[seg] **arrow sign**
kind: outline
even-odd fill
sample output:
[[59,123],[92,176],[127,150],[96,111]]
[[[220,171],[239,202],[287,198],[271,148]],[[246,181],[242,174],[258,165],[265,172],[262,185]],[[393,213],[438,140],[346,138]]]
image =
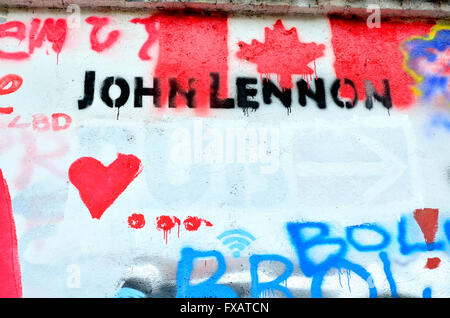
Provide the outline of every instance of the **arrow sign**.
[[300,177],[309,177],[313,176],[324,177],[373,177],[380,176],[380,179],[369,187],[362,195],[363,201],[371,201],[394,184],[406,170],[406,164],[402,162],[399,158],[376,141],[361,134],[350,133],[350,135],[364,145],[370,150],[377,155],[380,160],[375,162],[359,161],[333,162],[323,162],[301,161],[296,164],[296,174]]

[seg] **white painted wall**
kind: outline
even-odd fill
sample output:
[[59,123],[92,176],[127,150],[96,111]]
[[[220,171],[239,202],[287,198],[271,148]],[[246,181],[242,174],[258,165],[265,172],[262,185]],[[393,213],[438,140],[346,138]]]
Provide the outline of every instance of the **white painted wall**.
[[[361,104],[351,111],[343,110],[333,104],[328,88],[336,77],[328,18],[293,17],[230,17],[228,21],[229,66],[228,81],[230,98],[236,96],[235,79],[240,76],[256,77],[260,109],[247,115],[240,109],[212,110],[208,117],[196,117],[192,111],[157,111],[146,97],[142,110],[132,108],[133,93],[117,119],[117,112],[105,106],[98,97],[98,85],[94,104],[86,110],[77,110],[77,102],[83,95],[84,71],[95,70],[98,79],[120,75],[131,84],[136,76],[143,76],[149,85],[157,62],[158,44],[149,51],[152,61],[141,61],[136,54],[147,37],[143,27],[129,22],[132,18],[148,16],[149,12],[112,12],[102,13],[82,11],[80,25],[69,29],[67,41],[58,59],[47,42],[26,61],[1,61],[0,77],[10,73],[23,77],[23,85],[16,93],[0,96],[0,107],[14,106],[13,114],[0,116],[0,165],[11,192],[19,246],[24,297],[113,297],[126,275],[151,276],[154,292],[164,283],[174,284],[181,248],[186,247],[202,250],[219,250],[227,259],[227,272],[220,282],[243,286],[249,297],[250,279],[248,257],[254,254],[277,254],[292,260],[296,271],[286,283],[296,297],[309,297],[311,280],[300,272],[297,255],[286,229],[286,222],[325,222],[330,226],[331,236],[345,238],[345,227],[366,223],[378,223],[390,233],[392,243],[386,248],[399,295],[421,297],[424,288],[432,287],[433,297],[448,297],[449,267],[448,263],[449,237],[445,235],[443,226],[450,212],[450,147],[448,129],[429,125],[434,114],[433,105],[418,101],[408,110],[391,109],[389,113],[378,101],[370,112]],[[280,18],[288,29],[295,27],[302,41],[326,44],[325,56],[317,60],[317,73],[326,83],[328,108],[320,111],[311,100],[306,108],[298,105],[297,90],[293,91],[293,106],[290,115],[275,97],[272,105],[263,105],[260,76],[255,65],[237,58],[238,41],[264,40],[264,27],[271,27]],[[94,157],[107,166],[116,159],[118,153],[133,154],[142,160],[143,170],[99,220],[93,219],[67,175],[70,165],[80,157]],[[444,241],[445,250],[402,255],[397,240],[399,218],[407,216],[409,242],[424,243],[423,235],[413,218],[414,209],[437,208],[440,212],[436,241]],[[368,297],[367,284],[355,275],[340,275],[332,270],[321,286],[325,297]],[[110,49],[99,54],[90,49],[89,35],[92,27],[83,20],[93,14],[110,17],[111,25],[106,30],[121,29],[120,41]],[[38,132],[30,128],[8,128],[8,124],[18,115],[28,124],[37,113],[45,114],[62,113],[69,114],[73,121],[69,130]],[[350,247],[345,258],[362,266],[372,274],[379,295],[390,295],[389,285],[377,252],[363,254]],[[156,230],[156,218],[162,215],[176,216],[182,221],[189,216],[198,216],[213,223],[212,227],[201,226],[197,232],[188,232],[182,226],[178,237],[175,228],[164,242],[163,232]],[[230,159],[237,146],[225,146],[241,130],[257,132],[258,141],[252,149],[258,151],[253,163],[249,158],[240,163]],[[217,237],[224,231],[237,228],[246,230],[256,238],[237,260]],[[8,21],[23,21],[28,28],[32,18],[67,17],[67,12],[12,10],[6,17]],[[0,49],[27,51],[29,41],[1,38]],[[216,268],[216,261],[199,262],[193,279],[209,276]],[[139,230],[128,227],[127,218],[133,213],[142,213],[146,219],[146,226]],[[424,268],[427,257],[440,257],[441,265],[433,270]],[[266,264],[264,274],[270,277],[278,268],[276,264]],[[320,256],[324,249],[310,252],[312,258]],[[224,161],[210,162],[215,153]],[[181,156],[184,150],[190,151],[191,158]],[[72,280],[79,270],[79,285]],[[138,268],[141,274],[125,274]],[[41,159],[33,155],[33,151],[43,155]],[[263,156],[267,150],[271,151],[270,157]],[[204,150],[202,158],[194,157]]]

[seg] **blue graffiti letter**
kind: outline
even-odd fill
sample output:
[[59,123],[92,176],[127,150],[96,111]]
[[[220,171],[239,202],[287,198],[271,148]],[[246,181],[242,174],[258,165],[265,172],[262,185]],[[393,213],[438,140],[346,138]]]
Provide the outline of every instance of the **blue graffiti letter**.
[[[304,275],[310,277],[320,271],[326,271],[340,260],[344,258],[347,250],[347,246],[344,239],[338,238],[326,238],[329,234],[329,227],[324,223],[306,222],[304,223],[288,223],[287,226],[288,233],[290,234],[291,240],[296,249],[299,260],[299,264]],[[316,246],[326,246],[329,245],[339,245],[339,251],[328,256],[325,260],[318,264],[314,263],[307,255],[308,250]],[[303,231],[306,229],[318,229],[320,232],[311,238],[305,238]]]
[[[198,251],[191,248],[184,248],[181,252],[181,258],[178,264],[177,276],[177,298],[207,298],[211,297],[220,298],[236,298],[237,296],[233,289],[230,287],[216,283],[225,272],[226,270],[226,264],[223,255],[217,251]],[[218,264],[218,268],[215,274],[205,281],[196,285],[190,285],[191,274],[193,270],[193,266],[195,258],[207,258],[209,257],[216,257]]]
[[[293,295],[287,287],[281,285],[281,283],[285,281],[289,278],[293,271],[294,267],[291,261],[288,260],[288,259],[278,255],[252,255],[249,260],[251,267],[250,271],[251,273],[251,292],[252,298],[260,298],[262,294],[267,290],[278,290],[285,294],[289,298],[293,298]],[[258,279],[258,269],[259,263],[264,261],[275,261],[283,263],[285,266],[285,270],[282,275],[281,275],[274,280],[269,282],[260,283]]]
[[[346,233],[347,241],[355,248],[359,251],[376,251],[381,250],[389,245],[391,239],[389,233],[381,227],[375,224],[364,224],[346,227]],[[376,232],[382,236],[382,241],[377,244],[361,244],[355,240],[354,235],[354,230],[367,230]]]

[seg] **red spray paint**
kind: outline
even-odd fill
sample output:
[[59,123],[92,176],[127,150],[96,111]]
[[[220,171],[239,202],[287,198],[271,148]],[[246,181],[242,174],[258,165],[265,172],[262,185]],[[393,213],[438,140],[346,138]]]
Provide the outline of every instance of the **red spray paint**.
[[0,78],[0,95],[5,95],[13,93],[19,89],[22,86],[23,80],[19,75],[13,74],[9,74]]
[[68,28],[67,23],[65,19],[57,19],[56,22],[53,18],[49,18],[44,21],[42,28],[39,30],[41,23],[41,19],[33,19],[31,23],[31,27],[29,39],[29,53],[33,54],[35,48],[41,47],[45,39],[52,43],[52,50],[56,53],[58,57],[65,43]]
[[129,227],[136,229],[139,229],[144,227],[145,225],[145,218],[143,214],[137,214],[135,213],[128,217],[128,221]]
[[[414,218],[423,232],[424,237],[427,244],[431,244],[434,243],[436,234],[438,227],[438,221],[439,209],[434,209],[426,208],[424,209],[419,209],[415,210],[414,214]],[[428,258],[427,263],[425,267],[431,269],[437,268],[440,263],[440,259],[436,257],[437,258]]]
[[[68,115],[63,113],[55,113],[51,115],[52,119],[52,127],[54,131],[59,131],[67,129],[70,127],[72,122],[72,118]],[[60,118],[61,119],[65,120],[63,122],[65,123],[61,124]]]
[[133,155],[118,154],[117,159],[106,168],[100,161],[90,157],[84,157],[80,158],[73,163],[69,169],[69,178],[72,183],[78,190],[81,198],[90,212],[92,217],[100,219],[103,214],[123,192],[129,185],[141,172],[143,168],[140,159]]
[[[189,79],[195,79],[193,86],[196,90],[195,100],[197,105],[195,109],[196,115],[203,116],[207,114],[210,96],[211,72],[220,73],[220,83],[219,98],[226,98],[228,94],[228,44],[228,32],[227,17],[222,15],[207,16],[202,14],[178,12],[174,13],[159,13],[145,19],[137,18],[130,22],[144,24],[149,37],[139,52],[139,57],[143,60],[151,60],[147,50],[158,41],[159,49],[159,54],[154,76],[161,79],[161,97],[164,107],[167,103],[169,89],[168,78],[176,78],[182,87],[187,91]],[[177,108],[184,99],[177,98]],[[155,27],[158,22],[159,28]]]
[[185,219],[183,223],[185,227],[186,230],[191,231],[197,231],[200,226],[201,226],[202,222],[207,226],[213,226],[213,224],[206,220],[196,217],[189,216],[189,217]]
[[22,297],[22,291],[21,276],[18,252],[18,247],[14,219],[12,209],[11,200],[7,183],[3,176],[1,169],[0,170],[0,215],[1,219],[0,226],[0,298],[18,298]]
[[0,114],[9,114],[13,113],[14,109],[13,107],[0,107]]
[[[37,135],[26,130],[22,130],[20,133],[22,138],[17,138],[16,143],[22,145],[24,153],[23,154],[20,161],[20,170],[17,177],[14,180],[14,186],[19,190],[23,190],[31,183],[36,170],[39,169],[43,169],[62,179],[66,179],[67,171],[58,168],[57,162],[59,161],[67,155],[69,151],[69,145],[68,140],[55,134],[46,136],[45,143],[45,150],[40,147],[37,139]],[[49,145],[52,145],[49,151]]]
[[280,20],[277,20],[273,27],[273,30],[269,28],[265,28],[265,42],[262,43],[255,39],[249,45],[242,41],[238,43],[240,50],[237,54],[238,58],[257,64],[257,71],[261,74],[271,75],[276,73],[279,84],[282,88],[288,89],[293,87],[292,79],[292,75],[302,75],[304,78],[311,79],[313,74],[315,74],[315,69],[310,68],[308,64],[323,56],[325,47],[325,44],[307,43],[300,42],[296,28],[286,29]]
[[[22,86],[23,80],[19,75],[13,74],[9,74],[0,78],[0,95],[5,95],[13,93],[19,89]],[[0,114],[10,114],[14,111],[13,107],[0,107]]]
[[[25,39],[26,35],[26,27],[24,23],[17,21],[12,21],[0,24],[0,38],[6,38],[8,37],[18,39],[19,43]],[[26,52],[7,52],[0,50],[0,59],[18,60],[22,60],[27,59],[30,55]]]
[[21,121],[21,116],[19,115],[17,116],[15,116],[8,125],[8,128],[17,128],[22,129],[27,128],[31,126],[31,123],[19,123],[20,119]]
[[90,41],[92,49],[97,52],[101,52],[110,47],[117,41],[120,35],[120,31],[116,30],[110,32],[104,42],[100,42],[98,38],[98,34],[103,27],[109,24],[109,18],[105,17],[97,17],[93,16],[89,17],[85,20],[88,24],[94,25],[90,35]]
[[435,269],[436,268],[440,265],[441,261],[440,258],[436,257],[432,258],[428,258],[426,263],[425,268],[431,269]]
[[[415,84],[414,80],[403,68],[404,55],[399,49],[402,42],[415,35],[426,35],[434,25],[434,21],[425,22],[418,20],[412,22],[400,21],[381,21],[381,28],[368,28],[366,20],[348,19],[333,16],[329,17],[332,35],[332,42],[335,58],[334,68],[338,79],[350,79],[355,83],[358,95],[363,101],[366,97],[364,80],[368,79],[379,93],[383,92],[383,79],[388,79],[394,107],[405,108],[413,104],[415,99],[411,88]],[[340,90],[340,97],[353,99],[353,89],[346,84]]]
[[157,217],[156,222],[157,226],[157,230],[165,232],[164,233],[164,239],[167,245],[168,239],[168,234],[171,233],[172,228],[177,224],[178,226],[178,237],[179,237],[181,221],[176,217],[175,216],[171,217],[169,216],[163,215],[159,217]]

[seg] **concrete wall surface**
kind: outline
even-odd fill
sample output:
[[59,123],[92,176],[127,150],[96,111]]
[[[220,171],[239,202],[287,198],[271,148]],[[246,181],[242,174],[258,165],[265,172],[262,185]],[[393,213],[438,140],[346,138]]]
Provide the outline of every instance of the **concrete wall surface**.
[[84,8],[136,9],[170,10],[177,9],[196,9],[214,11],[221,11],[240,14],[285,14],[295,15],[299,14],[316,15],[335,13],[342,15],[365,15],[374,8],[379,8],[385,16],[448,18],[450,13],[450,5],[448,1],[434,0],[171,0],[167,1],[163,0],[0,0],[0,6],[11,8],[17,7],[26,8],[67,8],[74,5]]
[[233,11],[161,10],[146,8],[91,8],[75,5],[52,9],[47,0],[45,7],[21,8],[9,5],[0,11],[0,212],[1,218],[0,297],[449,297],[450,262],[450,25],[442,13],[405,17],[386,16],[375,7],[359,18],[342,15],[239,14]]

